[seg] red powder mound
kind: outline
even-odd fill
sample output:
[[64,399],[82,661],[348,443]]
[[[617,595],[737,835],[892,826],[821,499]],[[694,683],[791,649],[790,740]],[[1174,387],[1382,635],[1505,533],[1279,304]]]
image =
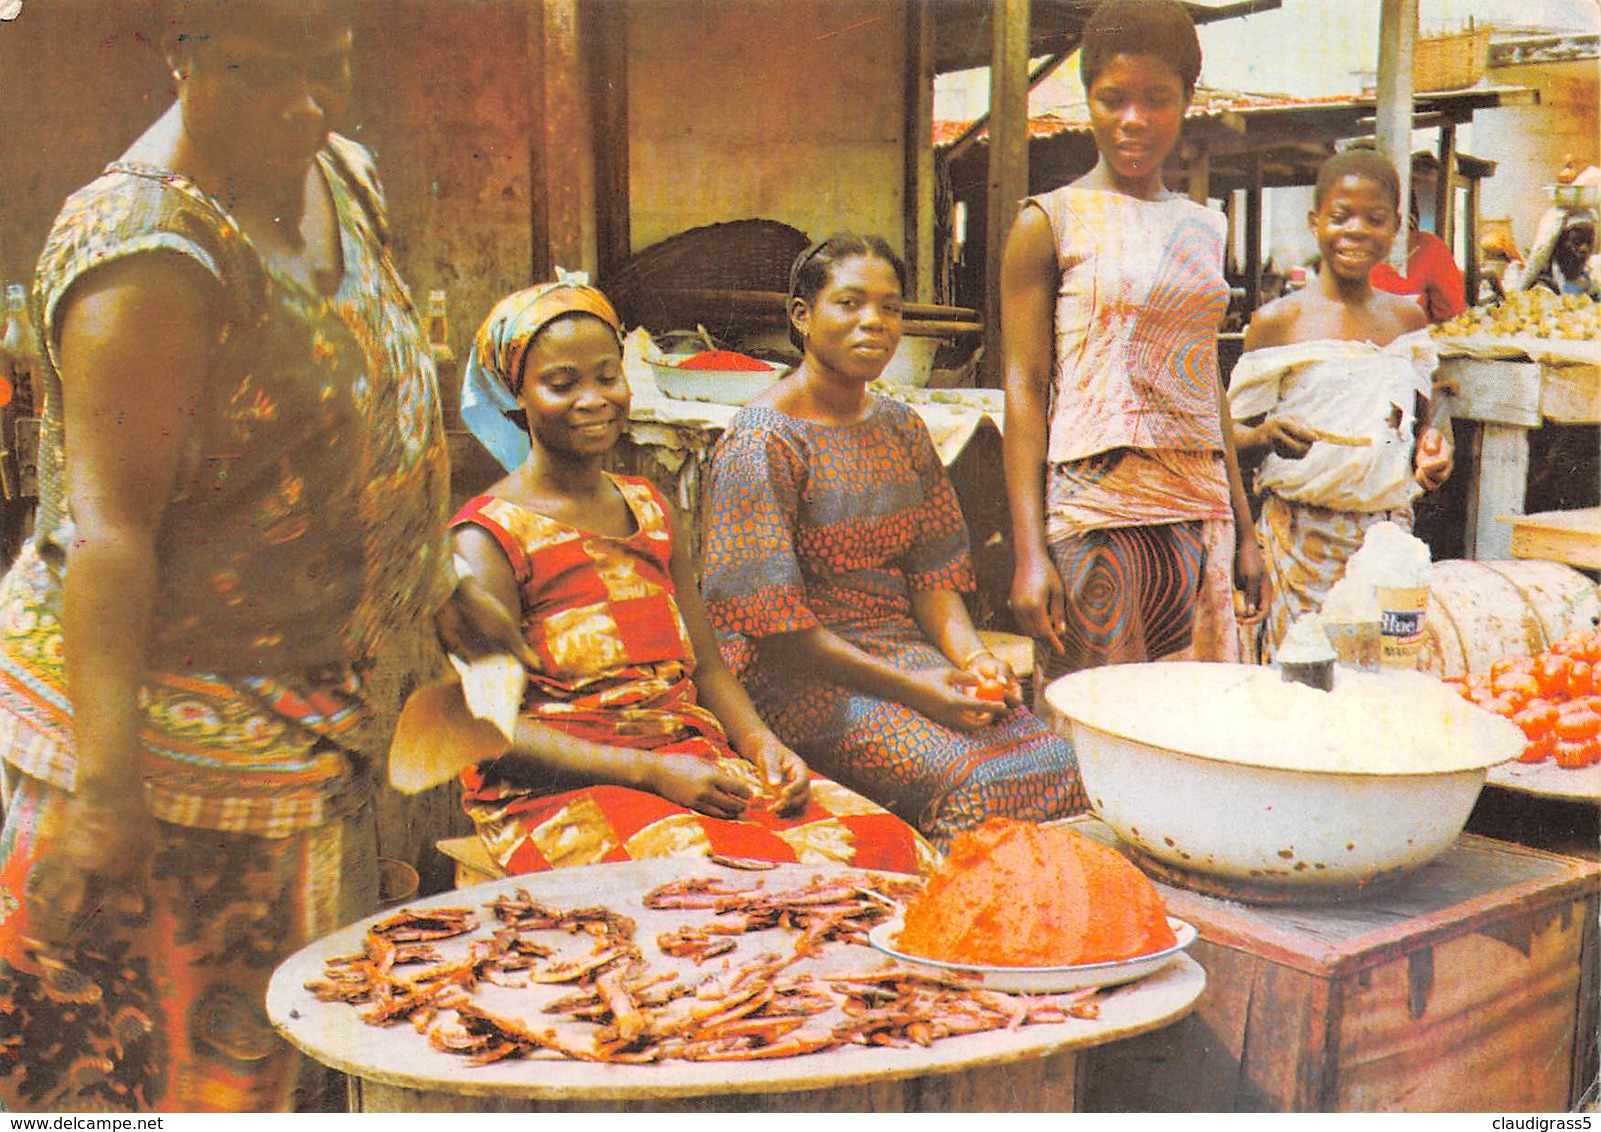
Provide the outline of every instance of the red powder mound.
[[909,902],[896,946],[903,953],[951,962],[996,966],[1064,966],[1136,957],[1174,946],[1176,939],[1166,919],[1164,903],[1149,879],[1117,851],[1064,827],[1050,828],[1009,819],[994,819],[956,838],[944,863],[929,878],[922,893]]

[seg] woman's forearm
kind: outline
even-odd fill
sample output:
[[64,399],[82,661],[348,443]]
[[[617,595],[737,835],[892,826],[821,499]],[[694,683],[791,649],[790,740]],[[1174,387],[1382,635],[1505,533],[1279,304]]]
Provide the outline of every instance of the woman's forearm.
[[913,682],[906,672],[874,657],[827,629],[815,627],[810,629],[767,638],[760,643],[764,654],[777,662],[781,669],[822,678],[877,698],[905,704],[913,693]]
[[523,716],[518,719],[510,750],[491,765],[495,771],[511,778],[524,780],[563,779],[590,785],[615,785],[638,789],[651,789],[650,774],[651,760],[647,753],[630,748],[594,742],[576,737],[538,720]]
[[1006,394],[1006,431],[1003,441],[1003,466],[1015,555],[1020,559],[1046,556],[1045,506],[1046,432],[1044,419],[1045,399],[1031,381],[1008,382]]
[[138,694],[143,676],[158,574],[154,537],[149,531],[87,527],[82,527],[68,553],[62,616],[63,643],[66,675],[73,712],[79,791],[140,797]]
[[1236,526],[1236,541],[1254,537],[1252,520],[1235,444],[1235,428],[1227,397],[1220,384],[1218,390],[1221,432],[1232,509]]
[[955,667],[963,667],[976,655],[987,650],[971,620],[970,614],[960,594],[949,590],[924,590],[912,594],[912,611],[915,620],[928,638]]

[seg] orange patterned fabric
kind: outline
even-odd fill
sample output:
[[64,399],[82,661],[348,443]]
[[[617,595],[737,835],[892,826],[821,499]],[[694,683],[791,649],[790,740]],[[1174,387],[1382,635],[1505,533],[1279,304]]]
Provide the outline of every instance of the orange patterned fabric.
[[[733,751],[718,719],[696,701],[693,652],[675,595],[670,569],[672,539],[664,502],[647,480],[612,476],[635,518],[636,531],[619,540],[570,527],[507,500],[484,496],[471,500],[457,516],[456,524],[473,524],[491,535],[503,550],[518,584],[525,635],[541,660],[522,707],[525,715],[589,741],[706,759],[761,790],[758,772]],[[649,792],[617,786],[580,786],[558,781],[514,781],[479,766],[463,773],[464,803],[491,855],[511,873],[660,856],[699,856],[709,852],[786,862],[831,862],[906,872],[920,871],[932,853],[908,826],[866,799],[814,775],[809,806],[796,816],[779,817],[754,804],[741,820],[712,819]]]

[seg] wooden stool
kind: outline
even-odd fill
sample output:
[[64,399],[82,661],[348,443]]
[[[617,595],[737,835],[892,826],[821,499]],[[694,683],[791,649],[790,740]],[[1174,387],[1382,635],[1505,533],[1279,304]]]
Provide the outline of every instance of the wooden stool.
[[442,839],[435,843],[436,848],[455,863],[454,885],[457,889],[506,876],[505,870],[490,856],[476,834],[462,837]]

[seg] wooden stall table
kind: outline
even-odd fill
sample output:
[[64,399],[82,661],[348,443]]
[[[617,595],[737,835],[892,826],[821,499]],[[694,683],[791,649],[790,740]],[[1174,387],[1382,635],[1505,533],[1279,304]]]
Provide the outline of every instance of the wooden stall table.
[[[359,1111],[1012,1111],[1070,1110],[1074,1105],[1075,1069],[1080,1051],[1165,1026],[1191,1011],[1206,982],[1201,966],[1182,953],[1149,978],[1101,993],[1099,1016],[944,1039],[925,1047],[852,1046],[801,1056],[768,1060],[618,1064],[585,1062],[547,1055],[470,1067],[462,1056],[441,1052],[406,1022],[383,1028],[365,1024],[351,1005],[318,1001],[304,984],[324,977],[325,960],[358,952],[373,917],[329,935],[288,958],[275,973],[267,994],[268,1013],[281,1034],[312,1058],[349,1076],[352,1107]],[[660,932],[709,918],[707,911],[646,909],[640,897],[661,883],[687,877],[713,876],[748,883],[758,877],[774,891],[822,876],[861,876],[838,866],[786,866],[756,873],[725,870],[703,859],[663,859],[564,869],[503,879],[417,901],[411,908],[474,906],[487,926],[495,921],[482,905],[524,889],[533,899],[568,909],[602,904],[637,921],[636,941],[653,969],[677,968],[691,985],[719,968],[720,958],[702,967],[662,956],[654,941]],[[889,965],[889,958],[866,946],[830,943],[822,956],[797,964],[824,964],[828,971],[866,971]],[[732,964],[774,947],[777,930],[742,937]],[[481,985],[475,994],[504,1014],[515,996],[534,991]],[[573,1035],[592,1032],[587,1025],[554,1020],[525,1004],[535,1028],[573,1026]],[[545,986],[550,998],[571,992],[572,986]]]
[[1560,511],[1543,512],[1512,518],[1510,548],[1514,558],[1552,561],[1591,571],[1601,571],[1601,506]]
[[[1171,913],[1195,925],[1201,936],[1190,951],[1207,969],[1208,987],[1194,1014],[1167,1030],[1087,1053],[1079,1068],[1079,1107],[1092,1111],[1477,1112],[1554,1112],[1577,1105],[1597,1076],[1598,902],[1601,898],[1601,865],[1464,833],[1449,851],[1387,887],[1335,904],[1254,906],[1157,882]],[[1096,819],[1079,819],[1074,827],[1114,845],[1117,836]]]
[[1473,478],[1469,485],[1466,531],[1466,556],[1476,559],[1513,558],[1511,519],[1524,513],[1529,464],[1528,432],[1549,421],[1565,424],[1601,424],[1601,343],[1527,338],[1441,338],[1439,377],[1454,381],[1460,391],[1449,402],[1451,416],[1478,422],[1473,442]]

